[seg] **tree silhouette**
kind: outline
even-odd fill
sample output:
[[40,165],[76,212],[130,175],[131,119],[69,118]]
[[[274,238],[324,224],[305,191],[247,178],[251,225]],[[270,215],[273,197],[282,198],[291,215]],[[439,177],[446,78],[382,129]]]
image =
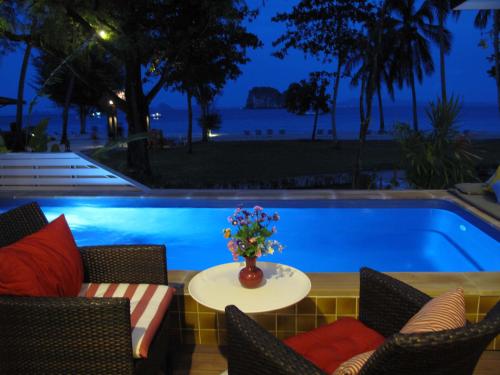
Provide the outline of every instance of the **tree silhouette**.
[[431,5],[436,13],[436,17],[438,21],[439,38],[438,42],[439,46],[440,68],[441,88],[441,95],[443,102],[447,102],[446,79],[445,58],[445,54],[449,53],[451,46],[451,34],[445,29],[445,24],[449,14],[453,13],[457,18],[459,13],[458,11],[451,12],[453,11],[451,10],[462,2],[459,0],[429,0]]
[[477,13],[474,21],[474,25],[479,29],[484,30],[487,26],[490,20],[492,21],[493,25],[491,33],[494,52],[492,59],[494,65],[491,73],[495,79],[497,88],[497,104],[499,112],[500,110],[500,10],[482,10]]
[[331,74],[324,72],[314,72],[309,75],[308,80],[302,80],[297,83],[291,83],[285,93],[285,106],[288,111],[296,114],[303,115],[310,111],[314,112],[313,128],[311,138],[313,142],[316,138],[316,134],[319,112],[328,112],[329,108],[330,95],[326,94],[326,90],[330,83]]
[[337,141],[336,109],[340,80],[343,74],[343,69],[349,55],[355,48],[359,30],[359,25],[362,20],[363,14],[369,5],[366,0],[301,0],[290,12],[277,14],[273,19],[274,22],[283,22],[288,30],[272,44],[280,48],[273,54],[279,58],[284,58],[290,49],[297,49],[327,64],[333,64],[332,73],[334,80],[331,105],[332,140]]
[[[80,134],[85,133],[86,129],[85,125],[87,117],[91,110],[98,108],[102,110],[107,110],[107,97],[104,93],[107,87],[111,87],[116,91],[123,88],[123,75],[118,63],[114,60],[101,49],[97,48],[89,48],[73,61],[72,65],[78,69],[79,75],[75,75],[67,66],[62,67],[56,74],[49,78],[53,72],[62,61],[48,52],[42,51],[33,62],[37,72],[36,83],[39,90],[57,104],[66,109],[63,118],[63,128],[61,141],[64,145],[67,136],[67,110],[70,104],[75,106],[79,112],[80,122]],[[73,90],[68,99],[68,84],[73,80]]]
[[113,101],[117,108],[125,112],[128,126],[128,134],[133,138],[128,142],[127,153],[127,159],[129,170],[133,173],[139,175],[151,175],[151,169],[146,137],[134,136],[147,133],[149,125],[149,105],[167,81],[167,63],[165,57],[165,47],[170,36],[168,25],[174,14],[169,13],[168,0],[151,1],[141,0],[110,0],[98,2],[69,2],[60,0],[52,2],[61,8],[67,16],[84,30],[86,37],[96,41],[100,47],[120,63],[124,74],[124,87],[125,95],[121,97],[110,87],[106,86],[105,94]]
[[[439,27],[433,24],[433,13],[431,5],[428,1],[424,1],[419,8],[416,0],[390,0],[389,5],[397,22],[395,30],[395,35],[398,42],[397,48],[399,52],[398,61],[398,65],[401,70],[400,79],[399,83],[400,87],[405,83],[410,86],[412,95],[413,125],[414,129],[418,131],[417,98],[415,80],[422,81],[424,74],[429,75],[434,72],[434,62],[430,51],[429,38],[432,42],[439,43]],[[449,50],[449,43],[446,49]]]
[[[222,89],[228,80],[236,79],[241,73],[240,66],[248,62],[247,49],[260,47],[260,40],[253,34],[248,32],[244,23],[252,18],[256,14],[245,5],[236,0],[221,0],[216,2],[208,0],[175,0],[170,3],[170,12],[176,16],[170,19],[169,25],[171,37],[168,41],[166,60],[174,62],[168,65],[168,76],[167,85],[186,94],[188,110],[187,145],[187,152],[192,154],[192,143],[193,121],[192,99],[196,98],[202,106],[203,112],[207,112],[213,99]],[[206,137],[208,129],[204,129],[204,136]]]
[[35,38],[37,33],[37,15],[39,8],[33,5],[31,1],[13,0],[5,0],[0,2],[0,52],[12,51],[21,44],[24,48],[23,56],[18,83],[16,111],[16,119],[14,127],[14,138],[13,147],[15,151],[20,151],[24,150],[25,144],[25,138],[23,135],[23,118],[24,92],[26,76]]
[[[400,80],[397,57],[398,51],[397,47],[398,43],[395,36],[394,29],[396,21],[390,17],[390,13],[386,12],[383,21],[374,16],[365,22],[365,28],[366,32],[358,38],[358,48],[351,53],[346,64],[346,69],[351,76],[351,84],[354,86],[359,86],[363,80],[369,79],[370,75],[373,71],[373,66],[374,62],[373,58],[375,53],[377,67],[374,78],[379,111],[379,134],[385,134],[385,125],[383,105],[381,90],[384,83],[391,100],[394,100],[394,83]],[[379,30],[379,22],[383,22],[383,29]],[[381,39],[379,44],[379,31],[382,32]]]

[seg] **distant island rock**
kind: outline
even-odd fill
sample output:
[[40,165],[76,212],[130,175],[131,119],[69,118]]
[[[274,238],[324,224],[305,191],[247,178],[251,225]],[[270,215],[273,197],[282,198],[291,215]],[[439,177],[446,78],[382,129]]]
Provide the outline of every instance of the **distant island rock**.
[[245,108],[248,109],[277,109],[284,108],[284,95],[278,90],[274,88],[270,87],[254,87],[249,91]]

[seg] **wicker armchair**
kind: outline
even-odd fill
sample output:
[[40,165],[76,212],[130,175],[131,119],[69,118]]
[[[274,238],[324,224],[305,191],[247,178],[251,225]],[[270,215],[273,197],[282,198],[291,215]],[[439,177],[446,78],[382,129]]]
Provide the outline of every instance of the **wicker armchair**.
[[[167,370],[167,314],[164,318],[150,346],[147,359],[134,359],[132,353],[129,299],[123,298],[36,297],[35,297],[0,296],[0,374],[158,374]],[[85,272],[84,282],[107,283],[144,283],[167,284],[166,253],[165,246],[146,245],[142,246],[101,246],[80,248]],[[0,215],[0,246],[5,246],[37,231],[48,223],[37,203],[31,203]]]
[[[500,302],[493,307],[484,320],[476,324],[469,324],[463,328],[423,334],[398,334],[405,323],[431,298],[408,285],[388,276],[364,267],[360,272],[360,310],[359,319],[366,325],[384,335],[387,339],[370,358],[361,370],[360,375],[376,374],[421,375],[448,375],[472,374],[480,356],[487,346],[500,332]],[[285,345],[234,306],[227,306],[225,316],[228,339],[228,365],[229,375],[293,375],[298,374],[311,375],[324,374],[320,369]]]

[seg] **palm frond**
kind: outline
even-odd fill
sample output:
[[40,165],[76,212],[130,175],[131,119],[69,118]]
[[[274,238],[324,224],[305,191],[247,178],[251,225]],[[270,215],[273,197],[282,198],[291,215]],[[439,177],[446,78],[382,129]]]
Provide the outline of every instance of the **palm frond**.
[[485,29],[487,25],[490,18],[492,12],[489,10],[479,10],[474,20],[474,26],[477,28],[481,29]]

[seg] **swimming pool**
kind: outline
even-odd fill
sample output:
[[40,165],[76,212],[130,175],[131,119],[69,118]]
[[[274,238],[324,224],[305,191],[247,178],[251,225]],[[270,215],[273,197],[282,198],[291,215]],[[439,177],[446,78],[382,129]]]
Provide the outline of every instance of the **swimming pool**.
[[258,202],[269,212],[278,211],[281,217],[275,238],[287,247],[282,254],[264,257],[268,261],[285,263],[307,272],[354,272],[364,265],[383,271],[463,272],[470,271],[500,271],[500,234],[497,229],[450,202],[439,200],[378,200],[272,201],[174,200],[151,198],[115,198],[92,197],[88,198],[72,198],[0,200],[0,212],[33,200],[38,201],[50,221],[64,212],[78,245],[115,244],[166,244],[168,269],[199,270],[218,264],[231,262],[232,258],[221,230],[227,226],[227,218],[239,202],[250,208]]

